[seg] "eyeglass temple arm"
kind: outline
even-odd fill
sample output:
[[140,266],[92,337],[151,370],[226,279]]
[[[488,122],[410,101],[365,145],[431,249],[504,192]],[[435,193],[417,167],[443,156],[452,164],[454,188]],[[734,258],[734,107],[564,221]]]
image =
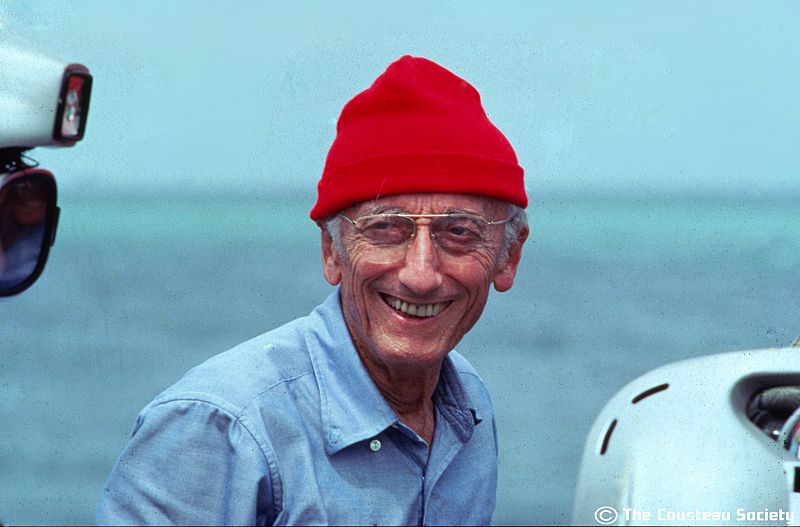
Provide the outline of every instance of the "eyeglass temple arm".
[[357,225],[357,222],[354,220],[344,215],[345,214],[338,213],[337,216],[339,216],[345,219],[354,225]]

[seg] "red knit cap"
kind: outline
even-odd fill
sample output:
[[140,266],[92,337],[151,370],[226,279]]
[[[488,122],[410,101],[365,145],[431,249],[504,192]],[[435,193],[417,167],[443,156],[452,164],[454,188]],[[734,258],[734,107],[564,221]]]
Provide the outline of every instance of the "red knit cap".
[[431,192],[474,194],[500,199],[523,207],[527,206],[522,169],[508,140],[489,120],[481,104],[479,93],[469,83],[428,59],[405,56],[395,62],[367,89],[354,97],[345,105],[337,125],[337,135],[328,154],[324,170],[318,185],[318,199],[309,216],[317,221],[357,203],[388,195]]

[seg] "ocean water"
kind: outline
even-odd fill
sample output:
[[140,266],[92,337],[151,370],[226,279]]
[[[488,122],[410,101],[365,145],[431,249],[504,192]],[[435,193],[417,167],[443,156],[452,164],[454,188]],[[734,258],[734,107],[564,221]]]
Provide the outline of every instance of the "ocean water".
[[[65,196],[57,242],[43,277],[29,292],[0,303],[0,522],[7,524],[83,524],[92,522],[94,508],[112,464],[126,442],[139,409],[192,366],[240,342],[309,312],[331,291],[321,276],[318,229],[306,218],[311,196],[237,197],[79,198]],[[788,345],[800,332],[800,218],[796,198],[751,200],[661,197],[617,199],[541,196],[529,211],[532,231],[513,290],[492,296],[482,319],[458,348],[478,368],[494,397],[501,445],[496,523],[568,524],[579,460],[590,424],[608,398],[634,377],[667,362],[716,352]]]

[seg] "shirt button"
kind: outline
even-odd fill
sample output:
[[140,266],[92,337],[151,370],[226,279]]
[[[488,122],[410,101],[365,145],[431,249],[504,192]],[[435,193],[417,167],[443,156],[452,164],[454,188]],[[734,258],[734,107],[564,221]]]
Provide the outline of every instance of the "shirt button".
[[377,452],[381,449],[381,445],[382,446],[380,441],[376,439],[375,439],[370,442],[369,448],[370,446],[371,451],[376,452]]

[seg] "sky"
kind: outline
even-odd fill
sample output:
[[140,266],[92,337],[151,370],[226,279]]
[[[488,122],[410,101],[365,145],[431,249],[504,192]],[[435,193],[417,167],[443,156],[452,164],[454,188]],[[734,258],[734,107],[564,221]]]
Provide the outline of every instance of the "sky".
[[4,44],[31,48],[59,59],[87,65],[95,79],[85,141],[71,149],[37,149],[33,156],[56,173],[61,193],[86,194],[201,192],[260,194],[313,192],[335,133],[335,121],[347,100],[370,85],[389,63],[406,54],[429,57],[476,86],[489,116],[513,143],[526,174],[526,186],[533,197],[545,193],[627,194],[718,194],[775,196],[800,195],[800,31],[800,1],[749,2],[734,0],[648,2],[630,1],[518,1],[472,2],[442,1],[394,3],[360,2],[215,2],[203,0],[115,2],[80,0],[0,0],[0,38]]

